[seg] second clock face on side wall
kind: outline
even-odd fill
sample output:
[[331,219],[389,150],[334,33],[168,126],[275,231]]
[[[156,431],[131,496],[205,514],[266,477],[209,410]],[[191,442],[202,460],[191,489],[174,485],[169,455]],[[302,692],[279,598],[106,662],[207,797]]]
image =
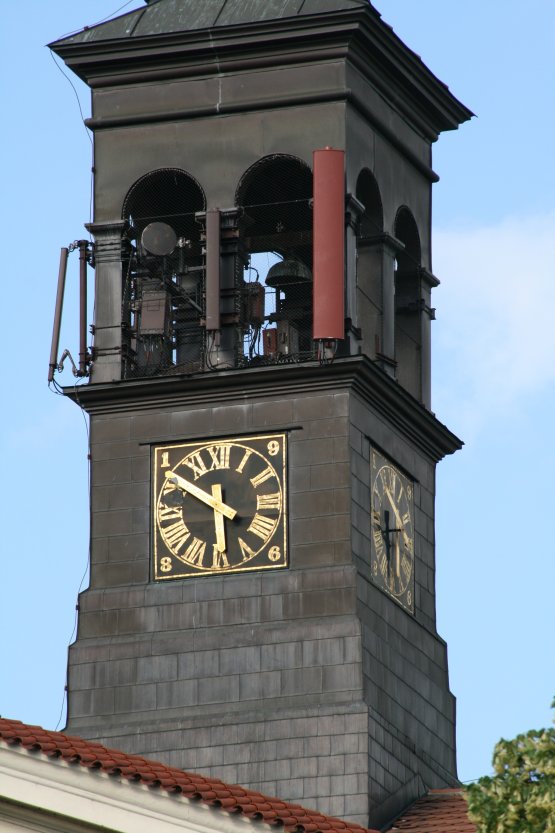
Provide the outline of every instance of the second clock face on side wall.
[[414,613],[414,513],[413,486],[410,480],[396,467],[376,450],[372,450],[371,483],[371,524],[372,532],[371,573],[373,581],[407,610]]
[[283,433],[154,446],[152,457],[152,516],[153,578],[157,580],[275,568],[287,566],[286,511],[286,437]]

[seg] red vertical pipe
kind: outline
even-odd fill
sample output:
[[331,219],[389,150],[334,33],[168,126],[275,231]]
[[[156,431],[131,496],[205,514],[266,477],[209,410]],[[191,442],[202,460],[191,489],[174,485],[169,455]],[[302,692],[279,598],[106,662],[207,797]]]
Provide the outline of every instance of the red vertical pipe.
[[220,209],[207,209],[206,214],[206,329],[210,331],[220,330]]
[[344,338],[344,282],[345,212],[344,151],[330,148],[313,151],[313,338],[328,340]]

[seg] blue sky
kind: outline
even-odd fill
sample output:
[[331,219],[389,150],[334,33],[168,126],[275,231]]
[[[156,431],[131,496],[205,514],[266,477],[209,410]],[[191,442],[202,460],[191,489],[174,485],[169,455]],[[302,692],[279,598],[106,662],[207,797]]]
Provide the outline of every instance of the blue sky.
[[[434,272],[442,281],[434,296],[434,412],[466,442],[463,450],[439,464],[437,482],[437,568],[438,628],[449,646],[451,688],[457,697],[459,774],[463,781],[488,773],[494,741],[551,721],[550,703],[555,690],[553,667],[555,572],[553,415],[555,408],[555,169],[555,5],[549,0],[468,0],[464,4],[433,0],[375,0],[382,17],[478,117],[455,132],[443,135],[434,149],[434,168],[442,178],[434,188]],[[46,379],[60,247],[84,235],[83,223],[89,219],[91,147],[73,91],[43,45],[64,34],[141,5],[141,0],[122,6],[115,0],[33,0],[5,4],[1,34],[2,96],[0,236],[2,264],[0,318],[2,399],[0,440],[4,473],[1,486],[2,568],[0,714],[55,728],[62,708],[67,649],[72,636],[78,590],[86,569],[88,545],[87,441],[85,420],[77,407],[47,390]],[[78,353],[76,271],[71,275],[61,344]],[[85,115],[89,113],[88,91],[74,78]]]

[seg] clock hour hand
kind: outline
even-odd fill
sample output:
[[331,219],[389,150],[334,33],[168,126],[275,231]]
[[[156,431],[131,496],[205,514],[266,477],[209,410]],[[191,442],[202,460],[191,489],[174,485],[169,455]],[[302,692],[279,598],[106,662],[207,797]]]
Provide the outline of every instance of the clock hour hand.
[[385,486],[385,492],[388,498],[393,511],[400,531],[402,532],[406,547],[408,548],[410,544],[409,538],[406,532],[400,515],[397,507],[394,501],[394,499],[389,489]]
[[[225,524],[224,515],[219,510],[214,509],[214,518],[216,538],[216,549],[222,553],[226,551]],[[212,487],[212,497],[221,504],[223,499],[221,484],[214,484]]]
[[184,478],[169,469],[165,474],[167,480],[185,493],[189,494],[207,505],[217,512],[231,520],[233,520],[237,514],[235,510],[212,495],[206,492]]

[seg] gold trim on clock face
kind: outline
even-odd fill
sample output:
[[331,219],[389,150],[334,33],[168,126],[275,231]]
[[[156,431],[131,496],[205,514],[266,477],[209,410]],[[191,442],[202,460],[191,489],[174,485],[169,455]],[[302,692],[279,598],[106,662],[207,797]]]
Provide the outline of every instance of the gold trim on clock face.
[[253,570],[282,568],[287,566],[286,434],[265,434],[235,438],[227,438],[154,446],[152,456],[152,516],[153,572],[155,580],[174,579],[205,575],[223,574]]
[[372,580],[407,610],[414,613],[414,518],[413,485],[403,473],[373,448],[372,452],[371,513],[372,545],[371,556],[371,570]]

